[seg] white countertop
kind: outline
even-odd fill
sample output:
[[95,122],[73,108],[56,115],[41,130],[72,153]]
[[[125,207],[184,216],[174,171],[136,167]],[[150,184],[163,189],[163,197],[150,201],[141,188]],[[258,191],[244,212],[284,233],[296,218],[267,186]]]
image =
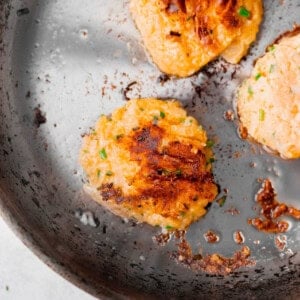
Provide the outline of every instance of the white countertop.
[[83,300],[95,300],[95,298],[89,295],[64,279],[37,258],[14,234],[4,221],[0,218],[0,299],[3,300],[49,300],[66,300],[70,299],[74,300],[78,299]]

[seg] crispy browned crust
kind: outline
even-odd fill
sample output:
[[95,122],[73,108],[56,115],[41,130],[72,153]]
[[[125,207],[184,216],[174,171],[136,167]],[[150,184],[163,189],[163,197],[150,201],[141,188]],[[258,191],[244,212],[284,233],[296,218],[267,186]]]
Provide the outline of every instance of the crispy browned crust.
[[[195,22],[195,32],[202,43],[208,47],[217,49],[219,47],[218,40],[214,32],[215,25],[211,18],[207,12],[214,11],[216,15],[212,17],[217,20],[229,30],[235,30],[242,26],[242,23],[238,17],[236,12],[238,9],[238,2],[235,0],[205,1],[201,0],[161,0],[165,13],[170,15],[176,14],[182,22],[186,22],[188,18],[193,18]],[[176,36],[180,37],[181,33],[176,31]]]
[[132,185],[136,186],[136,194],[128,196],[123,194],[121,189],[116,187],[112,184],[105,184],[100,187],[99,191],[104,201],[110,200],[123,205],[130,205],[133,209],[142,210],[146,209],[163,216],[176,218],[186,211],[200,199],[207,198],[209,202],[214,199],[217,189],[214,183],[212,174],[207,168],[206,155],[200,151],[193,153],[191,145],[185,145],[178,142],[172,142],[166,146],[162,146],[162,140],[165,134],[163,129],[153,124],[149,124],[148,126],[134,131],[131,136],[120,139],[118,143],[124,143],[130,152],[131,161],[138,162],[141,168],[132,181]]
[[[296,36],[296,35],[300,34],[300,25],[294,25],[294,28],[291,30],[285,32],[279,36],[274,40],[273,44],[276,44],[280,42],[283,38]],[[269,46],[266,49],[267,52]]]

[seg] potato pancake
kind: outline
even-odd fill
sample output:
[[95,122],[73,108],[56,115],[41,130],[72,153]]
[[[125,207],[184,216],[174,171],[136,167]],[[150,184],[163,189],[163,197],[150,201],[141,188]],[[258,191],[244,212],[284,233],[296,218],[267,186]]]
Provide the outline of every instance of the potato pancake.
[[244,81],[238,92],[238,111],[242,124],[247,130],[249,135],[257,141],[278,153],[284,158],[291,159],[300,158],[300,28],[285,35],[274,44],[268,48],[268,52],[262,57],[257,60],[254,68],[250,77]]
[[85,186],[85,190],[99,203],[121,217],[133,218],[140,222],[146,222],[151,225],[169,229],[184,229],[206,213],[206,206],[213,201],[219,191],[214,181],[211,171],[212,153],[207,143],[206,133],[194,117],[188,116],[178,101],[172,100],[165,101],[149,98],[128,101],[125,106],[114,111],[111,116],[101,116],[92,132],[84,137],[80,155],[80,162],[88,178],[88,182]]
[[131,14],[141,34],[145,46],[158,68],[165,73],[182,77],[191,75],[197,71],[203,66],[221,54],[226,59],[231,62],[238,62],[246,53],[249,46],[255,39],[262,17],[262,4],[261,0],[249,1],[251,0],[216,0],[212,1],[188,0],[131,0],[130,5]]

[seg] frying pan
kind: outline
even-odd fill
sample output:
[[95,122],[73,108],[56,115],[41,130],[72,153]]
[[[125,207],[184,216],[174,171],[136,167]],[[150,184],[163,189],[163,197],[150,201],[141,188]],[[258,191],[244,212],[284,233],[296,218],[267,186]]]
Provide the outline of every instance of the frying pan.
[[[300,160],[286,161],[265,151],[259,146],[239,138],[236,120],[232,122],[224,119],[224,112],[234,109],[235,89],[250,72],[253,62],[278,35],[293,28],[294,23],[300,23],[300,1],[264,1],[265,14],[260,33],[249,54],[239,65],[230,65],[221,60],[211,63],[196,75],[185,79],[162,78],[157,68],[150,63],[140,42],[140,38],[129,15],[127,1],[75,0],[37,1],[1,0],[0,5],[1,56],[0,61],[0,203],[3,216],[21,239],[46,263],[66,278],[95,296],[118,299],[135,298],[139,299],[156,298],[214,299],[223,298],[296,298],[300,296],[300,246],[299,223],[290,221],[291,228],[285,235],[288,244],[281,252],[274,244],[275,235],[258,232],[246,222],[258,213],[254,198],[260,187],[259,178],[270,178],[281,201],[299,208]],[[170,260],[170,255],[177,247],[173,238],[164,248],[153,242],[152,237],[159,234],[159,230],[150,226],[120,219],[101,207],[81,191],[85,178],[78,163],[78,154],[82,137],[102,113],[107,114],[131,97],[178,98],[190,114],[196,117],[207,130],[209,137],[214,140],[215,161],[213,171],[222,193],[227,189],[227,200],[222,208],[214,201],[206,216],[188,228],[187,238],[195,252],[201,249],[202,253],[219,253],[228,257],[241,247],[233,241],[233,233],[237,230],[242,231],[256,266],[238,269],[226,277],[191,270]],[[220,234],[220,242],[209,245],[202,235],[210,229]]]

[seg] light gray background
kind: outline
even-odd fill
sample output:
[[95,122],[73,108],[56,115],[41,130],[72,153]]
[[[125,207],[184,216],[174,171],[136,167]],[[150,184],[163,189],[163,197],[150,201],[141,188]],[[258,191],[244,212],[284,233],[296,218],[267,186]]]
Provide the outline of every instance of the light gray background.
[[76,287],[64,279],[43,263],[17,238],[0,217],[0,299],[3,300],[28,300],[26,299],[35,300],[66,300],[70,299],[74,300],[78,299],[83,300],[91,300],[96,299]]

